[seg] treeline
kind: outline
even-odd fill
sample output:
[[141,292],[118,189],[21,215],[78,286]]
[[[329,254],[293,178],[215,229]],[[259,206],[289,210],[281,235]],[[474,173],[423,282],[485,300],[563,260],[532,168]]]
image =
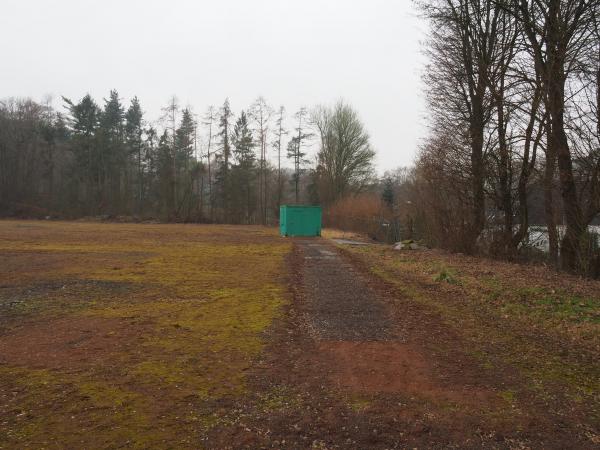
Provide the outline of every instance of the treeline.
[[[262,97],[235,116],[227,99],[220,108],[210,107],[199,116],[189,108],[181,108],[174,97],[162,111],[162,116],[155,122],[147,121],[139,100],[135,96],[126,107],[116,91],[111,91],[109,97],[99,104],[88,94],[76,102],[63,97],[64,109],[57,111],[48,102],[44,104],[28,99],[8,99],[0,102],[0,214],[26,217],[53,216],[71,218],[87,216],[124,216],[179,221],[270,224],[276,221],[282,203],[329,203],[346,194],[359,191],[372,180],[372,160],[374,156],[367,134],[355,110],[341,101],[332,106],[320,106],[310,110],[304,108],[287,118],[284,106],[274,110]],[[309,147],[317,147],[313,162],[307,157]],[[293,170],[285,168],[286,159],[292,163]]]
[[425,75],[429,117],[429,136],[421,149],[415,169],[408,181],[423,235],[435,245],[465,252],[486,251],[501,257],[514,258],[525,249],[531,223],[531,205],[543,204],[543,223],[548,230],[551,262],[568,270],[589,273],[598,253],[597,246],[587,227],[598,219],[600,207],[600,2],[592,0],[424,0],[418,2],[422,14],[431,23],[426,50],[429,61]]

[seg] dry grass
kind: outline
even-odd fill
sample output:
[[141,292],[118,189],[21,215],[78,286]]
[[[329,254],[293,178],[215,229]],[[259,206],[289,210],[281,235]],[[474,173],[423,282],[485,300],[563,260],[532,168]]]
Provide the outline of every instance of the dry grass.
[[544,396],[554,396],[558,390],[566,402],[585,406],[592,417],[600,418],[600,368],[597,363],[600,356],[600,283],[553,272],[543,267],[524,266],[433,251],[409,251],[399,252],[383,246],[344,247],[364,262],[371,271],[393,285],[402,296],[439,314],[443,319],[470,347],[472,355],[480,360],[482,365],[490,370],[514,367],[525,377],[529,386]]
[[363,242],[368,242],[372,241],[368,236],[364,234],[351,231],[346,231],[338,229],[330,228],[324,228],[322,232],[321,236],[327,239],[342,239],[358,241]]
[[288,301],[285,258],[292,246],[276,237],[275,230],[253,227],[27,222],[1,221],[0,230],[0,447],[23,448],[157,447],[198,448],[200,436],[221,419],[214,401],[239,397],[246,392],[246,374],[264,347],[263,333],[281,313],[281,306]]

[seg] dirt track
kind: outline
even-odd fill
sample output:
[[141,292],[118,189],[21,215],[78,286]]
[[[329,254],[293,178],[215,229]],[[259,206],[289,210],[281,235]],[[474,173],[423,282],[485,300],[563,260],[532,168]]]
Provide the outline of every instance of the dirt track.
[[254,374],[253,382],[257,392],[285,392],[286,406],[276,410],[256,411],[251,401],[244,409],[244,427],[217,427],[206,442],[212,448],[235,447],[241,444],[249,448],[477,448],[593,448],[594,444],[582,434],[576,423],[548,414],[543,403],[534,398],[518,404],[504,397],[504,393],[521,387],[522,380],[511,368],[491,373],[470,357],[463,341],[450,330],[440,317],[401,298],[379,279],[368,274],[358,261],[353,260],[323,240],[297,240],[291,264],[294,275],[295,301],[289,309],[287,317],[273,332],[267,358]]

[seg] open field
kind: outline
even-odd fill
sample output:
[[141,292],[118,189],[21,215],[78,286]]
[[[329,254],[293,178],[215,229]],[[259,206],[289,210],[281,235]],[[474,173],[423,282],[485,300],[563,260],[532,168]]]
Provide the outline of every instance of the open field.
[[0,325],[2,329],[0,341],[0,448],[55,447],[83,448],[128,446],[137,447],[198,447],[201,434],[217,420],[211,401],[243,395],[246,390],[245,374],[264,346],[261,334],[281,312],[281,306],[288,300],[284,259],[291,245],[276,238],[273,232],[253,228],[121,225],[29,222],[0,222]]
[[256,227],[111,224],[72,222],[0,221],[0,448],[580,448],[600,447],[600,283],[552,273],[541,267],[526,267],[433,252],[395,252],[384,246],[335,246],[324,239],[281,239],[274,229]]

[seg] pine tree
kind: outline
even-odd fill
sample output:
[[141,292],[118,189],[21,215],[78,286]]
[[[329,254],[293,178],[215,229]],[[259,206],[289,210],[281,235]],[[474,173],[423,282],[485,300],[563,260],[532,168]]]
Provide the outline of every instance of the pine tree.
[[78,182],[74,189],[74,197],[83,203],[81,210],[85,214],[96,214],[100,187],[99,183],[101,170],[100,163],[99,147],[96,135],[99,124],[100,111],[98,106],[88,93],[77,104],[63,97],[69,112],[68,123],[72,138],[72,147],[75,158],[73,172]]
[[245,202],[245,222],[248,223],[253,212],[252,201],[252,185],[254,177],[255,165],[254,143],[252,133],[249,127],[246,113],[242,111],[240,116],[237,120],[231,140],[234,147],[233,153],[236,164],[234,168],[235,172],[234,182],[241,188],[239,193],[243,194],[236,197],[243,197]]
[[186,108],[182,112],[182,117],[180,125],[175,134],[175,154],[178,160],[178,166],[187,170],[194,151],[194,134],[196,125],[192,114],[190,110]]
[[105,99],[105,105],[100,117],[100,137],[102,150],[101,155],[103,194],[101,202],[101,209],[107,209],[113,213],[117,213],[121,211],[122,205],[121,179],[126,176],[126,155],[124,143],[124,110],[116,90],[111,90],[108,99]]
[[187,108],[182,111],[182,117],[181,122],[175,133],[175,151],[174,156],[176,160],[175,184],[178,194],[176,215],[180,217],[183,205],[187,204],[187,210],[185,216],[188,220],[191,211],[194,176],[198,174],[193,160],[195,137],[195,129],[196,125],[192,113]]
[[135,194],[136,201],[135,202],[138,214],[143,210],[144,192],[145,187],[144,180],[143,141],[142,137],[143,133],[143,113],[138,98],[134,97],[125,115],[125,134],[129,157],[135,161],[136,171],[136,180],[135,184],[137,188]]
[[167,219],[174,219],[173,215],[175,210],[175,199],[174,190],[175,184],[173,178],[174,174],[173,170],[173,157],[169,133],[165,129],[159,140],[157,148],[156,164],[159,202],[162,210]]
[[146,208],[152,211],[159,211],[161,194],[159,184],[159,153],[158,149],[159,137],[156,129],[150,125],[144,129],[143,152],[143,158],[146,168],[145,180],[144,201]]

